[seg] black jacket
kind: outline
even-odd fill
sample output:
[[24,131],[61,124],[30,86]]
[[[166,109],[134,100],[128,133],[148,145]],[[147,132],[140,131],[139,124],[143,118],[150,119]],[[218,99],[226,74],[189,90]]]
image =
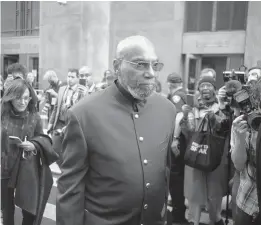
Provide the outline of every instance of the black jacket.
[[139,224],[150,225],[163,225],[165,221],[168,192],[169,171],[170,167],[169,156],[175,122],[175,108],[171,102],[156,93],[149,97],[146,102],[137,103],[129,98],[114,84],[105,89],[86,97],[80,101],[69,110],[68,122],[63,141],[63,162],[61,168],[62,174],[58,181],[58,187],[56,210],[56,219],[57,225],[135,225]]
[[[43,215],[44,211],[52,186],[53,182],[52,175],[49,165],[56,161],[58,159],[58,155],[53,151],[52,146],[52,142],[49,136],[42,134],[36,137],[35,137],[30,140],[35,146],[38,153],[35,157],[29,158],[25,160],[19,157],[19,161],[15,164],[16,166],[13,170],[10,178],[9,187],[16,188],[15,203],[17,206],[37,216],[33,225],[40,225]],[[35,187],[37,188],[32,188],[32,186]]]

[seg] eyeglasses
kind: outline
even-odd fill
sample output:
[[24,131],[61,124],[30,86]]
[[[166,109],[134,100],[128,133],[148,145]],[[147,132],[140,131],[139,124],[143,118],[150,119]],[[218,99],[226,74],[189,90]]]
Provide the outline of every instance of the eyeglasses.
[[24,100],[26,102],[28,102],[33,98],[29,97],[20,98],[22,97],[16,97],[15,99],[16,101],[20,101],[20,102]]
[[154,71],[161,71],[164,65],[163,63],[159,62],[149,62],[143,61],[133,62],[125,60],[122,59],[122,61],[126,62],[134,66],[135,69],[143,71],[149,69],[150,65]]
[[88,77],[92,75],[91,74],[85,73],[83,74],[79,74],[79,77],[82,78]]

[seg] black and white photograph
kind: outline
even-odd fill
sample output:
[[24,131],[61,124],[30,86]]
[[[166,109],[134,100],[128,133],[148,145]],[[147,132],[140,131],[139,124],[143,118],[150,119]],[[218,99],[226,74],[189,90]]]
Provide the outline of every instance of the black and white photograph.
[[261,225],[261,1],[64,1],[0,1],[1,20],[0,102],[1,110],[1,201],[0,225]]

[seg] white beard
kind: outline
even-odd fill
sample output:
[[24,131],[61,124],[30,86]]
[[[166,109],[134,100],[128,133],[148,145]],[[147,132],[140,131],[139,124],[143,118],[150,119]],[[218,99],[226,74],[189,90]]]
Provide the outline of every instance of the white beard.
[[128,86],[127,87],[129,92],[134,98],[139,100],[143,100],[149,97],[153,94],[156,89],[156,87],[154,84],[153,88],[147,88],[147,90],[145,91],[143,91],[139,88],[132,88]]

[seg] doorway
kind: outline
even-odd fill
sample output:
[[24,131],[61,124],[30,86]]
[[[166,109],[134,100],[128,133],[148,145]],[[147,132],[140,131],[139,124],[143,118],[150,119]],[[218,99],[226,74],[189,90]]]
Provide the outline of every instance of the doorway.
[[7,70],[8,66],[14,63],[18,63],[19,61],[19,55],[4,55],[3,64],[3,69],[4,79],[6,79],[8,74],[7,75]]
[[217,55],[203,55],[189,54],[185,54],[184,73],[184,87],[187,91],[188,95],[188,103],[193,105],[193,100],[197,81],[198,81],[201,71],[205,68],[213,68],[216,72],[216,86],[217,90],[224,85],[223,76],[223,71],[234,69],[239,69],[243,65],[244,61],[244,54]]
[[202,62],[201,67],[202,65],[202,70],[205,68],[211,68],[215,70],[216,74],[216,86],[217,90],[223,86],[224,85],[223,76],[223,71],[225,71],[227,66],[227,57],[225,56],[221,56],[207,57],[203,56],[202,58]]

